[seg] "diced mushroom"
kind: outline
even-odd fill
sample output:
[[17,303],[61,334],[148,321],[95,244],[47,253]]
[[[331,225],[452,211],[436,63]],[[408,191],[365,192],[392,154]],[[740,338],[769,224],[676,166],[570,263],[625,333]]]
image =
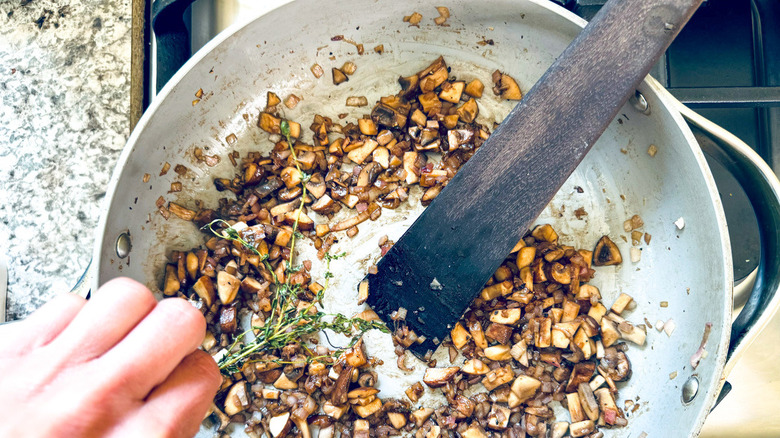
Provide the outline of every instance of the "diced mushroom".
[[508,345],[494,345],[496,346],[491,346],[484,349],[484,353],[487,358],[494,361],[503,361],[511,359],[510,348]]
[[422,381],[431,388],[437,388],[443,386],[455,376],[460,369],[457,367],[449,367],[445,368],[427,368]]
[[347,395],[348,399],[366,398],[367,397],[373,396],[379,393],[379,389],[372,387],[360,387],[353,390],[349,391]]
[[510,408],[496,404],[491,405],[491,410],[487,417],[488,421],[488,427],[495,430],[503,430],[507,428],[511,414]]
[[456,111],[456,112],[462,122],[467,123],[472,123],[475,121],[478,114],[478,107],[476,101],[472,98],[466,102],[461,105]]
[[370,416],[381,410],[382,406],[382,402],[379,398],[375,398],[373,401],[363,406],[357,405],[353,405],[352,408],[358,416],[359,415],[362,419]]
[[614,347],[605,348],[605,356],[600,362],[606,371],[608,377],[615,381],[623,381],[627,379],[631,376],[631,364],[626,354],[622,351]]
[[336,419],[334,420],[338,420],[348,411],[349,406],[345,404],[340,406],[336,406],[329,401],[326,401],[322,406],[323,412],[330,417]]
[[569,427],[570,434],[574,438],[578,438],[583,437],[595,431],[596,427],[594,422],[590,420],[586,420],[576,423],[572,423]]
[[550,347],[552,339],[551,333],[552,329],[552,322],[551,318],[536,318],[539,324],[538,332],[535,333],[535,345],[539,348],[545,348]]
[[520,363],[524,366],[528,366],[527,357],[527,346],[525,341],[521,340],[513,345],[510,351],[511,356]]
[[338,85],[349,80],[349,79],[345,73],[339,69],[334,67],[333,69],[332,67],[332,78],[334,85]]
[[594,250],[593,266],[607,266],[622,264],[622,257],[619,250],[616,245],[608,236],[604,235],[599,240]]
[[325,194],[316,201],[311,205],[312,210],[318,213],[323,215],[328,214],[333,212],[336,204],[331,197]]
[[551,432],[550,438],[561,438],[565,437],[569,429],[569,422],[555,422],[552,427]]
[[570,416],[572,422],[577,422],[585,420],[585,414],[582,407],[578,393],[574,392],[566,394],[567,406]]
[[534,396],[541,386],[541,381],[530,376],[520,375],[515,380],[511,388],[512,392],[518,397],[520,403],[522,403]]
[[561,322],[552,326],[552,345],[557,348],[565,349],[568,348],[570,341],[574,336],[579,328],[580,324],[579,322]]
[[595,371],[596,365],[592,362],[581,362],[574,365],[570,378],[566,386],[565,391],[568,393],[576,391],[578,388],[580,383],[589,382]]
[[399,77],[398,81],[402,88],[402,90],[400,94],[407,98],[409,98],[417,89],[419,82],[419,76],[415,74],[411,76],[405,77]]
[[373,151],[378,145],[377,141],[370,139],[364,141],[363,145],[359,147],[348,152],[347,155],[349,159],[358,164],[362,164],[365,160]]
[[460,81],[454,82],[443,82],[441,89],[442,90],[439,94],[439,98],[445,101],[453,103],[458,103],[460,99],[465,87],[465,83]]
[[[492,322],[485,331],[485,335],[486,337],[495,341],[502,345],[506,345],[510,343],[513,331],[512,327],[500,323]],[[507,351],[509,349],[508,345],[507,347]]]
[[273,438],[276,438],[284,436],[288,433],[291,427],[292,423],[290,420],[290,412],[286,412],[281,414],[271,417],[268,424],[268,428],[270,433]]
[[312,65],[310,69],[316,78],[320,78],[324,74],[324,70],[323,69],[319,64],[316,63]]
[[358,176],[357,183],[357,187],[365,187],[370,185],[374,183],[379,175],[383,169],[379,163],[375,162],[370,162],[362,169]]
[[408,184],[413,184],[419,181],[419,168],[416,167],[416,163],[418,159],[418,152],[411,151],[409,152],[405,152],[403,156],[403,167],[406,174],[405,181]]
[[168,264],[166,267],[166,271],[163,290],[163,293],[168,296],[172,296],[178,292],[180,288],[180,283],[178,277],[177,269],[176,265]]
[[550,224],[543,224],[533,228],[532,235],[535,239],[552,243],[556,243],[558,239],[558,235]]
[[514,373],[508,365],[507,367],[499,368],[492,370],[482,379],[482,383],[489,392],[496,388],[507,383],[511,382],[514,377]]
[[456,323],[450,334],[452,341],[456,348],[461,349],[471,340],[471,336],[462,325],[461,323]]
[[435,409],[429,408],[421,408],[411,413],[411,417],[417,426],[418,427],[422,426],[422,425],[433,413]]
[[344,352],[344,358],[347,364],[352,367],[361,367],[367,363],[367,358],[365,353],[363,350],[363,343],[362,338],[352,347],[348,349]]
[[281,373],[277,380],[272,384],[278,389],[286,390],[293,389],[298,389],[298,383],[289,379],[285,373]]
[[277,94],[271,91],[267,91],[267,97],[266,108],[270,108],[274,107],[280,103],[281,103],[281,100]]
[[644,326],[635,326],[627,322],[622,323],[618,324],[618,330],[622,339],[624,339],[634,343],[638,345],[644,345],[646,338],[646,331]]
[[509,100],[519,100],[522,98],[522,94],[516,81],[509,75],[496,70],[493,74],[492,77],[494,84],[493,90],[494,94],[499,95],[503,98]]
[[488,438],[488,436],[482,428],[478,425],[473,425],[467,429],[461,434],[463,438]]
[[331,426],[324,427],[320,429],[318,434],[318,438],[333,438],[335,435],[335,426],[333,425],[329,425]]
[[490,369],[487,365],[477,358],[473,358],[466,361],[461,369],[462,372],[472,375],[484,375],[488,373]]
[[421,383],[417,382],[404,392],[411,401],[416,403],[423,394],[424,393],[424,389]]
[[472,319],[468,321],[468,329],[471,336],[477,346],[482,349],[487,348],[488,344],[483,331],[481,323],[477,319]]
[[605,347],[609,347],[622,337],[617,329],[616,323],[607,318],[602,318],[600,323],[602,338],[602,342]]
[[225,398],[224,412],[229,416],[233,416],[242,411],[249,405],[246,389],[246,381],[241,381],[234,384],[229,390]]
[[475,98],[481,98],[483,93],[484,88],[484,84],[478,79],[474,79],[465,87],[464,92],[468,95]]
[[225,271],[220,271],[217,275],[217,288],[220,301],[224,304],[231,304],[237,295],[241,282],[239,279]]
[[281,119],[270,114],[265,112],[260,114],[258,126],[265,131],[272,134],[281,134]]
[[347,75],[351,75],[354,74],[357,68],[355,64],[350,61],[346,61],[343,65],[340,70]]
[[212,348],[216,346],[216,339],[213,334],[209,331],[207,331],[204,337],[204,339],[201,345],[201,347],[204,351],[208,351],[212,349]]
[[508,281],[503,281],[503,282],[491,285],[483,289],[481,296],[483,300],[488,301],[498,297],[507,295],[511,293],[513,287],[512,282]]
[[517,254],[516,260],[516,264],[519,270],[520,269],[531,265],[535,258],[536,252],[536,248],[532,246],[520,248]]
[[387,416],[390,423],[395,429],[400,430],[407,424],[407,418],[405,414],[396,412],[387,412]]
[[584,328],[581,326],[579,330],[575,334],[574,339],[574,343],[583,355],[584,359],[590,359],[595,352],[596,348],[595,341],[587,335]]
[[[576,394],[578,394],[578,398],[580,401],[583,411],[589,420],[596,421],[599,417],[599,412],[598,405],[589,383],[582,382],[578,385]],[[582,418],[579,422],[586,418]]]
[[607,388],[601,388],[594,392],[597,398],[598,398],[599,406],[604,417],[604,421],[609,425],[614,425],[620,414],[610,390]]
[[354,424],[352,436],[354,438],[369,438],[369,434],[370,428],[369,423],[365,420],[355,420]]
[[[368,105],[368,99],[364,96],[349,96],[346,100],[345,105],[349,107],[363,107]],[[360,120],[365,120],[364,118]]]

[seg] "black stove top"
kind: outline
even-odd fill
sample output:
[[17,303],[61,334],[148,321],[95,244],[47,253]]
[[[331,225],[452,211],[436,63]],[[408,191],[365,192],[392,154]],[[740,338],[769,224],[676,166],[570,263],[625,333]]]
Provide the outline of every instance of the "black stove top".
[[[780,0],[707,0],[697,11],[651,73],[663,85],[682,102],[739,137],[759,153],[777,173],[780,166]],[[734,263],[735,279],[742,279],[756,268],[760,254],[757,224],[751,206],[739,184],[721,165],[713,160],[708,160],[719,189],[728,221]],[[606,0],[552,0],[586,19],[591,18]]]

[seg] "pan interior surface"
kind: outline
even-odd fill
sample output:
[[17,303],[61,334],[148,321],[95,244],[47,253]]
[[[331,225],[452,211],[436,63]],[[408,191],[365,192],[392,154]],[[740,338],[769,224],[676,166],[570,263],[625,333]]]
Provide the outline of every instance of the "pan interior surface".
[[[166,220],[156,211],[159,197],[192,208],[196,199],[212,209],[225,194],[214,190],[213,177],[233,177],[236,171],[226,156],[231,150],[268,152],[273,145],[256,123],[270,89],[283,99],[291,93],[303,98],[293,110],[283,108],[285,117],[302,123],[305,141],[312,140],[308,127],[315,113],[335,118],[345,112],[349,122],[369,113],[372,107],[345,107],[347,96],[366,96],[370,103],[398,91],[397,78],[420,70],[442,55],[460,80],[480,79],[487,86],[479,109],[481,122],[489,127],[507,114],[512,104],[495,98],[489,90],[491,73],[498,68],[514,77],[525,93],[585,25],[578,17],[542,1],[454,1],[448,4],[451,14],[447,27],[433,25],[436,8],[410,1],[381,2],[299,0],[269,12],[205,48],[176,75],[136,128],[113,176],[95,258],[98,264],[96,285],[118,276],[134,277],[159,293],[166,256],[173,250],[185,250],[203,243],[204,237],[194,225],[172,216]],[[650,114],[641,113],[628,103],[540,217],[538,223],[552,223],[564,244],[590,249],[602,235],[610,235],[625,258],[621,266],[597,268],[592,284],[598,286],[608,307],[622,291],[634,297],[638,305],[626,318],[636,324],[672,320],[677,327],[670,336],[649,327],[646,346],[629,348],[634,376],[620,387],[619,408],[629,399],[637,408],[627,410],[629,427],[602,431],[609,437],[636,437],[644,431],[653,436],[688,436],[698,432],[719,388],[730,323],[731,295],[731,263],[722,210],[709,170],[679,114],[671,114],[655,90],[655,81],[645,81],[639,89],[649,104]],[[414,192],[407,207],[384,211],[376,222],[364,222],[355,238],[341,237],[331,252],[346,251],[348,256],[332,263],[333,278],[325,306],[351,316],[363,308],[356,304],[356,284],[380,255],[377,241],[382,235],[397,240],[422,209]],[[407,374],[397,370],[389,336],[369,333],[368,352],[385,360],[378,370],[381,396],[399,398],[410,384],[420,380],[425,365],[417,364],[415,373]],[[636,213],[642,217],[651,243],[640,243],[641,261],[630,262],[631,239],[622,223]],[[352,60],[358,69],[349,81],[335,87],[328,71]],[[693,370],[689,358],[698,349],[706,323],[713,323],[706,358]],[[689,404],[682,404],[681,387],[693,375],[700,381],[699,395]],[[117,257],[115,241],[122,232],[131,235],[133,249],[127,258]],[[323,274],[310,241],[304,242],[300,258],[314,260],[313,277]],[[212,168],[194,158],[195,147],[222,159]],[[401,19],[415,11],[424,15],[420,27],[410,26]],[[317,62],[327,73],[317,80],[309,69]],[[442,399],[429,390],[421,403],[438,403]],[[168,193],[172,182],[182,182],[183,192]],[[362,56],[345,38],[364,45]],[[673,223],[682,217],[686,225],[681,230]],[[656,145],[657,154],[648,154],[649,145]],[[187,171],[174,172],[175,165],[184,165]],[[588,215],[574,216],[579,207]],[[382,55],[372,49],[383,44]],[[172,169],[161,175],[166,162]]]

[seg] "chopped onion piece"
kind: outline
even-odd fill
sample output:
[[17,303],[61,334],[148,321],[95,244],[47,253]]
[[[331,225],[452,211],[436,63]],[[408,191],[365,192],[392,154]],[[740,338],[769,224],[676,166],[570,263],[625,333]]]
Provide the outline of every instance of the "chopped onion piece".
[[632,263],[636,263],[640,261],[641,259],[641,251],[640,249],[635,247],[631,247],[630,250],[630,255],[631,261]]
[[663,329],[666,334],[670,337],[674,331],[676,327],[676,324],[673,319],[670,318],[664,325]]

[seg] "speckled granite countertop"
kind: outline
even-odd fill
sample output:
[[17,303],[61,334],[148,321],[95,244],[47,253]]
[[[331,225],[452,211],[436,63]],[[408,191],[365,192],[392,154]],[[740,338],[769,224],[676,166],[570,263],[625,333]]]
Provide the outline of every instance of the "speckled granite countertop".
[[108,179],[129,133],[131,0],[7,0],[0,3],[0,110],[0,256],[5,256],[9,271],[8,319],[22,319],[54,294],[70,290],[90,260],[94,236]]

